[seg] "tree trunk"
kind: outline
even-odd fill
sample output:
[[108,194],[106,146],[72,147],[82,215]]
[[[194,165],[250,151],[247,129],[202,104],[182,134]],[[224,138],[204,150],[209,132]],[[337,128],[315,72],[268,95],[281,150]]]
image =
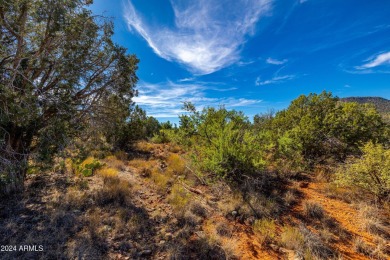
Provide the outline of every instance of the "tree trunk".
[[27,170],[28,148],[29,142],[26,142],[23,137],[23,131],[14,128],[4,135],[5,139],[3,144],[1,148],[0,161],[0,195],[3,196],[9,195],[13,193],[19,193],[23,191],[24,187],[24,182]]

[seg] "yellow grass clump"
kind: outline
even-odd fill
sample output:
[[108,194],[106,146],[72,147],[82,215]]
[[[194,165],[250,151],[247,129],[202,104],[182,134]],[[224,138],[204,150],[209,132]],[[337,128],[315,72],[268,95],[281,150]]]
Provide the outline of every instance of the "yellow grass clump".
[[118,175],[118,170],[114,168],[109,167],[105,167],[105,168],[100,169],[97,171],[98,175],[102,177],[103,179],[110,178],[116,178]]
[[184,173],[186,168],[186,164],[184,160],[180,155],[176,154],[170,154],[167,159],[168,169],[168,171],[170,171],[177,175],[183,174]]
[[122,171],[125,170],[126,167],[124,161],[120,160],[115,156],[111,155],[112,156],[107,156],[104,160],[106,164],[110,167],[115,168]]
[[186,207],[188,204],[190,200],[191,196],[191,194],[183,188],[184,187],[177,183],[173,185],[170,196],[169,197],[169,202],[172,206],[175,213],[179,214],[185,211]]

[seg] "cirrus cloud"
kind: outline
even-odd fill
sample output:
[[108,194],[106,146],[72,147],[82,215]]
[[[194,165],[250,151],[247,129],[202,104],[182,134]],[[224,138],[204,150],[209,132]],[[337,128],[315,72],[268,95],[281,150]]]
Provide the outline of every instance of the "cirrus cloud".
[[214,86],[210,86],[209,83],[199,82],[188,83],[167,81],[155,84],[144,82],[139,82],[139,96],[132,99],[136,102],[136,103],[147,110],[149,115],[159,118],[166,118],[175,117],[186,112],[182,108],[183,102],[190,102],[197,106],[198,109],[202,109],[205,107],[213,107],[224,106],[229,109],[240,108],[257,105],[263,101],[259,99],[251,99],[240,97],[227,96],[223,97],[210,97],[207,92],[214,91],[231,91],[236,89],[234,88],[224,88],[220,89]]
[[226,5],[217,0],[205,0],[191,1],[171,0],[170,2],[174,12],[175,26],[171,27],[161,26],[154,26],[144,21],[139,14],[130,0],[126,6],[124,16],[130,29],[135,31],[145,39],[149,45],[158,56],[170,61],[175,61],[186,66],[191,71],[196,74],[210,74],[234,63],[240,60],[240,47],[246,42],[246,37],[254,34],[255,26],[259,19],[264,16],[270,11],[273,0],[237,0],[232,4]]
[[276,84],[283,83],[283,82],[291,80],[296,78],[296,75],[286,75],[282,76],[275,76],[272,78],[267,80],[261,81],[261,78],[259,77],[256,78],[255,83],[256,86],[260,86],[272,84]]
[[287,59],[279,60],[271,58],[269,58],[265,61],[269,64],[274,65],[282,65],[286,63],[287,62],[289,61]]
[[387,52],[380,54],[373,58],[369,59],[370,61],[366,63],[361,66],[357,67],[359,69],[368,69],[380,66],[386,64],[390,64],[390,52]]

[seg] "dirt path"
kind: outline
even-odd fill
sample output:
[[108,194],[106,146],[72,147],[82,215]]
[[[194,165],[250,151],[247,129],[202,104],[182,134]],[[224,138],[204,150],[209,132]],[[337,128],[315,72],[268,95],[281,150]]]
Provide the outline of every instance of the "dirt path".
[[232,231],[231,235],[221,238],[222,245],[227,248],[231,250],[233,254],[239,257],[239,259],[282,259],[281,256],[274,252],[268,248],[264,248],[258,238],[252,231],[252,227],[245,224],[242,224],[236,221],[229,220],[222,216],[217,214],[212,216],[204,223],[203,228],[205,232],[211,236],[216,233],[216,226],[222,223],[229,227]]
[[[327,215],[336,220],[338,225],[346,231],[353,237],[362,237],[366,243],[373,244],[373,236],[361,229],[361,218],[357,210],[347,203],[339,200],[330,198],[321,192],[325,184],[315,183],[309,183],[308,187],[300,189],[304,196],[303,201],[312,201],[321,205],[326,212]],[[363,255],[355,252],[353,244],[353,239],[346,239],[341,237],[337,237],[335,243],[332,244],[342,253],[344,259],[371,259]],[[302,202],[296,209],[298,212],[303,212]]]
[[118,176],[121,180],[129,182],[133,187],[134,191],[133,196],[133,201],[136,206],[144,209],[148,212],[151,222],[149,228],[154,230],[154,236],[145,238],[148,242],[146,249],[140,252],[140,256],[143,256],[147,258],[160,259],[167,259],[167,254],[165,249],[165,245],[168,240],[172,238],[171,228],[170,227],[175,224],[175,218],[173,217],[171,205],[165,200],[167,200],[166,196],[161,195],[157,193],[155,185],[151,182],[145,180],[133,167],[129,167],[124,171],[119,172]]

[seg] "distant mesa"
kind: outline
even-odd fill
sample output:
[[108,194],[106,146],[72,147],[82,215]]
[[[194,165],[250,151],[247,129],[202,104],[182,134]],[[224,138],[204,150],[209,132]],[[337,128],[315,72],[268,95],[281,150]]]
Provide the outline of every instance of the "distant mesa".
[[344,98],[341,98],[340,101],[345,102],[356,102],[362,104],[366,103],[370,103],[374,105],[380,114],[381,113],[390,113],[390,100],[380,97],[348,97]]

